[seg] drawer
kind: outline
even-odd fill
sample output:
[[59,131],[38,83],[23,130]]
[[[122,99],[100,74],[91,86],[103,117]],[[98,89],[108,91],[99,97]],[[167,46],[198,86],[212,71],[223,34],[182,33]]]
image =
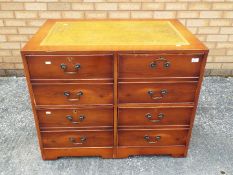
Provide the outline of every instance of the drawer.
[[27,56],[27,61],[31,79],[84,79],[107,78],[113,78],[113,55],[75,55],[77,56],[71,55],[65,55],[61,56],[57,55],[49,55],[47,56]]
[[190,118],[192,114],[193,108],[188,108],[179,107],[175,108],[119,108],[118,113],[118,126],[145,126],[164,125],[189,125],[190,123]]
[[112,104],[113,102],[113,84],[109,83],[97,84],[38,84],[34,83],[36,84],[32,84],[36,105],[65,105],[86,104]]
[[176,129],[178,130],[170,129],[164,130],[166,129],[162,130],[118,130],[118,145],[121,146],[160,146],[179,145],[185,145],[188,133],[188,129]]
[[94,130],[92,131],[59,131],[55,132],[47,131],[41,132],[42,138],[42,142],[44,146],[44,148],[53,148],[72,147],[112,147],[113,145],[113,131],[108,131]]
[[161,82],[149,83],[138,83],[134,82],[136,83],[119,83],[119,89],[118,87],[119,95],[119,103],[169,103],[190,102],[194,102],[196,88],[197,86],[197,82],[187,82],[167,83]]
[[119,56],[119,77],[122,78],[142,78],[165,77],[198,77],[200,74],[201,65],[203,58],[202,60],[203,55],[188,55],[170,54],[172,55],[166,54],[162,55],[150,54],[123,54]]
[[93,127],[97,126],[108,127],[113,127],[113,109],[111,108],[105,108],[107,109],[101,108],[89,108],[85,109],[45,109],[37,110],[37,115],[39,119],[39,126],[42,127]]

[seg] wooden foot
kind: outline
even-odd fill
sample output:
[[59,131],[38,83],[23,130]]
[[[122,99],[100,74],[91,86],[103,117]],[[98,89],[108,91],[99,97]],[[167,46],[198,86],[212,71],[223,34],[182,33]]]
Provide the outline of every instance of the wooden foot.
[[125,159],[129,157],[129,155],[117,155],[119,156],[113,158],[117,159]]
[[59,158],[57,156],[49,155],[43,155],[42,158],[44,160],[57,160]]
[[108,152],[104,153],[103,151],[102,155],[99,156],[102,157],[104,159],[113,159],[114,157],[114,156],[113,152]]
[[101,157],[104,159],[113,159],[113,156],[111,155],[102,155]]
[[172,154],[170,155],[174,158],[185,158],[187,156],[184,154]]

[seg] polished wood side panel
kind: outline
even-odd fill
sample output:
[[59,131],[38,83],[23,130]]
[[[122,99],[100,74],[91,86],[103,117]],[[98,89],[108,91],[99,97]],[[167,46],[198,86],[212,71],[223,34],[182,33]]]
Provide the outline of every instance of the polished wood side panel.
[[[99,84],[72,84],[66,83],[68,84],[32,84],[35,98],[36,105],[59,105],[90,104],[113,104],[113,84],[111,83]],[[64,93],[69,91],[70,95],[65,97]],[[78,93],[82,92],[83,94],[81,95]]]
[[[194,54],[185,54],[187,55],[181,54],[182,55],[176,54],[121,54],[119,57],[119,78],[146,78],[151,77],[149,78],[156,77],[198,77],[200,72],[202,60],[202,55]],[[169,67],[166,67],[166,63],[167,65]],[[198,62],[193,62],[196,61]]]
[[[119,97],[118,95],[119,101],[119,103],[170,103],[193,102],[194,100],[197,84],[196,82],[181,82],[177,83],[167,82],[159,82],[149,83],[133,82],[131,83],[119,83],[118,87]],[[165,90],[166,94],[163,95],[161,91]],[[150,96],[149,91],[153,92],[152,96],[151,94]]]
[[113,109],[111,108],[93,108],[91,109],[85,108],[83,109],[47,109],[37,110],[37,115],[39,119],[39,124],[40,128],[44,128],[57,127],[55,128],[64,127],[72,127],[77,128],[94,127],[92,128],[99,127],[113,127]]
[[190,141],[192,133],[192,129],[194,124],[194,121],[197,109],[199,96],[200,94],[201,86],[203,81],[205,69],[206,64],[207,60],[208,52],[207,50],[203,56],[203,62],[201,66],[201,70],[199,79],[196,92],[195,95],[194,105],[194,109],[190,120],[190,129],[188,135],[188,139],[186,143],[186,146],[185,153],[183,154],[187,155]]
[[21,52],[22,58],[24,69],[24,71],[26,78],[27,85],[30,97],[30,99],[33,115],[34,120],[35,124],[37,137],[39,145],[41,155],[43,159],[45,159],[45,155],[47,155],[43,152],[43,148],[42,139],[39,126],[39,122],[36,111],[35,104],[34,96],[31,83],[30,82],[30,73],[29,73],[27,61],[26,56],[23,52]]
[[[31,55],[27,57],[28,67],[30,74],[30,79],[84,79],[109,78],[113,79],[113,57],[111,54],[107,55],[108,54],[96,55],[98,54],[94,55],[36,55],[38,56]],[[62,63],[65,66],[63,70],[61,67]],[[75,68],[76,64],[80,67]]]
[[[146,147],[151,146],[161,146],[180,145],[185,145],[187,140],[188,128],[186,129],[175,129],[177,130],[169,129],[153,129],[155,130],[149,129],[145,130],[127,129],[120,129],[118,130],[119,140],[119,146],[142,146]],[[144,138],[148,136],[148,139]]]
[[41,132],[42,138],[42,140],[44,148],[55,148],[74,147],[113,147],[113,132],[112,130],[108,130],[104,131],[97,130],[89,131],[76,130],[72,131],[52,131],[54,132],[48,131],[43,131]]
[[191,115],[193,110],[193,108],[187,108],[179,107],[173,108],[165,107],[163,108],[119,108],[118,113],[119,114],[118,119],[118,123],[119,127],[124,127],[141,126],[143,127],[148,126],[146,127],[155,126],[172,126],[176,125],[180,126],[181,125],[188,126],[190,122]]

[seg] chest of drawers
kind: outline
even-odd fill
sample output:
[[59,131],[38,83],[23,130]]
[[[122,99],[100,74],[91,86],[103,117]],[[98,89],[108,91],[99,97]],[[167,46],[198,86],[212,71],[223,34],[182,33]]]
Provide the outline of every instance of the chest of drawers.
[[104,158],[123,158],[135,155],[170,155],[174,157],[185,157],[187,153],[200,91],[208,49],[197,39],[180,23],[176,20],[81,20],[48,20],[25,46],[21,52],[30,95],[41,153],[44,161],[66,156],[100,156]]

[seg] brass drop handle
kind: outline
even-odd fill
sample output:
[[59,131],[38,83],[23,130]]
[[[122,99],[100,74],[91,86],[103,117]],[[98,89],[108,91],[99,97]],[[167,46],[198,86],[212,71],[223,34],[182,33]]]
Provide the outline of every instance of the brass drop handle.
[[75,139],[77,138],[71,137],[70,136],[69,140],[72,144],[77,145],[84,144],[87,140],[88,139],[84,136],[82,136],[78,139],[81,140],[79,142]]
[[164,114],[163,113],[159,113],[157,117],[159,119],[155,120],[157,119],[152,119],[153,116],[151,115],[153,114],[147,113],[145,116],[148,120],[154,123],[160,122],[164,117]]
[[77,72],[81,67],[81,65],[79,63],[74,66],[74,69],[77,71],[67,71],[68,66],[66,64],[62,63],[61,65],[60,63],[60,68],[65,72],[63,73],[70,74],[75,74],[79,73]]
[[168,94],[168,90],[164,89],[163,89],[161,90],[160,91],[160,96],[154,96],[154,91],[150,90],[147,92],[150,97],[155,100],[160,99],[161,99],[166,95]]
[[168,60],[163,57],[160,57],[156,59],[150,63],[150,67],[152,68],[156,68],[158,63],[156,62],[163,62],[163,67],[165,68],[169,68],[171,64]]
[[73,117],[71,115],[67,115],[66,117],[68,121],[69,119],[69,121],[74,124],[78,124],[82,122],[85,118],[85,116],[83,115],[81,115],[78,117],[79,121],[73,121]]
[[[154,144],[161,140],[161,136],[155,136],[155,137],[151,137],[147,135],[144,136],[144,140],[150,144]],[[153,139],[153,140],[152,139]],[[152,140],[152,141],[151,140]]]
[[70,92],[68,91],[64,91],[64,97],[65,95],[69,101],[79,101],[82,95],[83,97],[84,93],[81,91],[80,91],[76,94],[77,98],[73,98],[72,100],[72,98],[68,98],[70,96]]

